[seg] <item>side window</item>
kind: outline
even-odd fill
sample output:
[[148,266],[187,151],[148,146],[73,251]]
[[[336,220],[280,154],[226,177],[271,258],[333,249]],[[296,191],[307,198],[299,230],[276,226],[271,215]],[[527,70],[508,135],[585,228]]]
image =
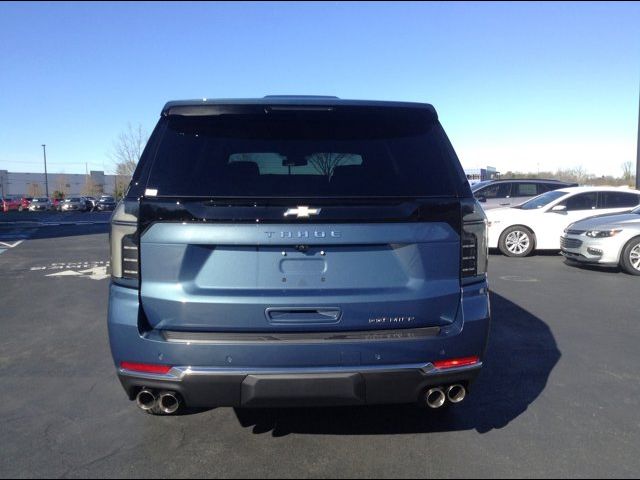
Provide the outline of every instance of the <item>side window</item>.
[[600,208],[631,208],[640,204],[640,197],[636,194],[625,192],[602,192],[601,197]]
[[475,197],[481,197],[483,196],[488,199],[499,198],[506,198],[510,195],[511,187],[511,183],[500,183],[485,187],[476,193]]
[[559,184],[551,183],[541,183],[539,184],[538,185],[538,190],[539,194],[546,193],[547,191],[551,191],[563,188],[563,185]]
[[536,184],[532,183],[514,183],[515,188],[514,197],[530,197],[538,195],[538,190]]
[[567,211],[571,211],[590,210],[595,209],[597,204],[597,192],[589,192],[575,195],[569,198],[560,204],[567,206]]

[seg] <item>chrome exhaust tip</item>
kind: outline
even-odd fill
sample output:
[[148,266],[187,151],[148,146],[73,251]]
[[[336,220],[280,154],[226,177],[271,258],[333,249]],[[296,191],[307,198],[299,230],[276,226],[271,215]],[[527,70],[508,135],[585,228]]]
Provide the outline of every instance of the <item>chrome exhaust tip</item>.
[[441,387],[436,387],[428,390],[425,396],[425,400],[428,407],[434,409],[441,408],[444,404],[446,399],[446,395]]
[[136,396],[136,401],[139,408],[145,411],[150,411],[155,407],[157,403],[157,399],[155,394],[150,390],[146,389],[142,389]]
[[460,384],[455,384],[448,387],[446,392],[447,398],[452,404],[456,404],[461,402],[465,399],[466,395],[466,390],[464,386]]
[[179,409],[180,405],[180,400],[177,395],[173,392],[162,392],[159,397],[158,404],[160,411],[166,414],[173,414]]

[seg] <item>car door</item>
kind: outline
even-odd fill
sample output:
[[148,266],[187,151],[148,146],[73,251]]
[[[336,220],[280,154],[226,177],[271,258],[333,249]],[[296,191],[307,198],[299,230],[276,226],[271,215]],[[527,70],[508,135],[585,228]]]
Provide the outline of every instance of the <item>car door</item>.
[[536,231],[538,249],[560,249],[560,238],[564,232],[565,228],[572,223],[601,213],[597,210],[598,200],[598,191],[577,193],[565,198],[559,202],[551,205],[543,212],[539,227]]
[[486,210],[495,208],[506,207],[510,205],[510,201],[512,184],[511,182],[501,182],[499,183],[492,184],[474,193],[475,197],[479,200],[484,210]]

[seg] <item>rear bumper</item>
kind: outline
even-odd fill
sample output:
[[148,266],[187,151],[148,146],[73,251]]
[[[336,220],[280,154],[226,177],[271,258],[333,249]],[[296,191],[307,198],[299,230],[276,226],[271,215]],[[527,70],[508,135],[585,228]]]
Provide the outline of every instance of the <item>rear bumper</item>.
[[[141,334],[138,323],[139,311],[138,291],[111,284],[110,291],[108,322],[111,350],[119,378],[131,400],[141,387],[177,391],[189,407],[233,406],[237,407],[355,405],[398,403],[414,403],[425,388],[456,383],[469,384],[478,376],[482,363],[458,369],[436,370],[431,364],[438,360],[476,356],[483,360],[490,324],[488,286],[485,282],[463,287],[458,314],[451,324],[441,328],[436,335],[372,335],[370,339],[354,338],[333,338],[298,341],[287,338],[274,340],[183,342],[169,341],[157,331]],[[121,362],[134,362],[174,366],[167,375],[151,375],[119,369]]]
[[404,403],[417,402],[428,388],[459,383],[468,386],[480,373],[481,363],[469,367],[440,371],[429,365],[354,369],[348,368],[338,368],[323,372],[310,370],[282,369],[273,372],[180,368],[174,368],[168,375],[150,375],[138,374],[120,369],[118,373],[121,383],[131,400],[141,388],[176,391],[181,396],[186,405],[197,408],[216,406],[245,407],[278,407],[333,406]]

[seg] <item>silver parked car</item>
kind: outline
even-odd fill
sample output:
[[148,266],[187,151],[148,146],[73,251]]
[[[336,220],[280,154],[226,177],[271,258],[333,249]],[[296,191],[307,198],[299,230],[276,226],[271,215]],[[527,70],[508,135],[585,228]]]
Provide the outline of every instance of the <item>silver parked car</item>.
[[84,198],[80,197],[72,197],[64,200],[60,208],[62,212],[77,211],[86,211],[87,207]]
[[623,214],[599,216],[593,217],[574,223],[567,228],[561,239],[562,254],[568,259],[579,262],[597,264],[608,266],[620,266],[629,273],[635,275],[640,275],[640,206],[628,213]]
[[30,202],[28,210],[31,211],[47,211],[52,209],[52,203],[50,199],[46,197],[36,197]]

